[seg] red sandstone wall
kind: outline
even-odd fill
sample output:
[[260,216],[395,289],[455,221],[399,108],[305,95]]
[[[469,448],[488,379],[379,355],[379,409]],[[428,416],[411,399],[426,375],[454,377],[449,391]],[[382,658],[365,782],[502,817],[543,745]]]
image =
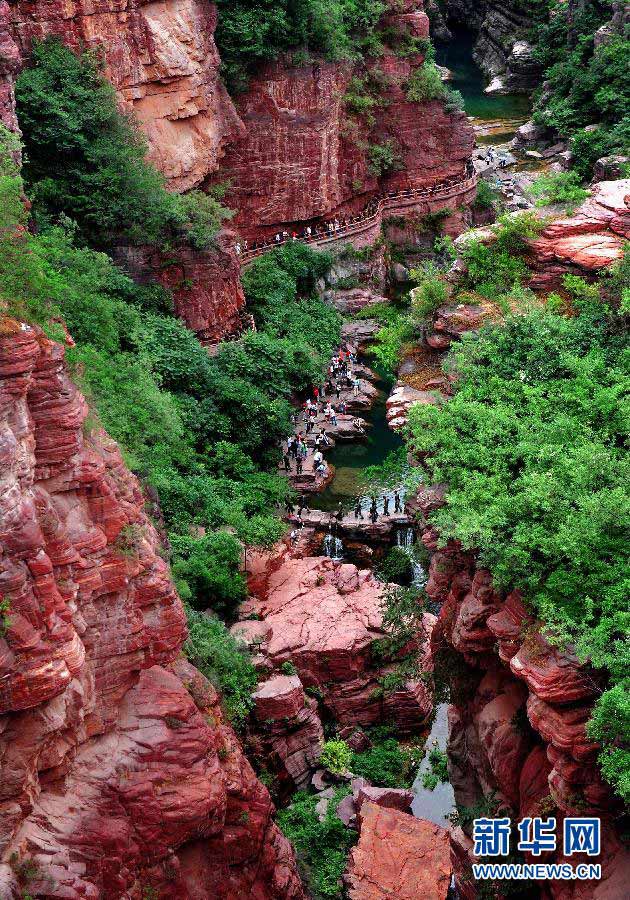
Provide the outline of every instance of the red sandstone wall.
[[11,10],[5,0],[0,0],[0,122],[6,127],[13,131],[17,131],[17,123],[15,115],[14,92],[13,93],[14,78],[21,62],[19,51],[9,31],[9,25]]
[[[251,83],[250,89],[237,104],[246,133],[231,145],[221,163],[216,180],[230,179],[232,187],[225,201],[238,211],[235,222],[249,239],[267,235],[280,223],[302,222],[333,214],[341,216],[362,209],[374,193],[430,185],[462,172],[473,148],[473,133],[463,113],[447,114],[441,102],[409,103],[404,89],[412,71],[423,63],[422,54],[402,59],[389,50],[369,64],[333,63],[320,59],[300,68],[281,61],[263,68]],[[353,76],[363,77],[371,70],[380,72],[383,106],[374,108],[377,123],[373,128],[350,114],[343,99]],[[406,30],[419,37],[428,35],[429,25],[420,0],[405,0],[404,4],[392,3],[392,11],[382,22],[387,26]],[[401,168],[382,179],[370,173],[367,145],[393,141],[399,152]]]
[[196,185],[214,169],[227,143],[242,133],[242,126],[226,91],[218,76],[219,58],[214,39],[217,15],[215,6],[207,0],[98,0],[20,0],[10,5],[11,32],[23,56],[27,56],[33,40],[54,34],[74,48],[100,48],[104,54],[106,72],[126,107],[134,114],[147,136],[150,158],[176,191],[186,190]]
[[63,348],[35,330],[5,318],[0,321],[0,595],[9,602],[8,624],[0,629],[0,896],[127,898],[176,897],[277,900],[303,897],[292,851],[271,820],[273,808],[267,790],[258,782],[230,728],[223,723],[215,690],[179,654],[186,632],[183,610],[159,550],[157,533],[145,514],[139,482],[125,468],[117,446],[101,431],[85,435],[86,402],[66,375]]

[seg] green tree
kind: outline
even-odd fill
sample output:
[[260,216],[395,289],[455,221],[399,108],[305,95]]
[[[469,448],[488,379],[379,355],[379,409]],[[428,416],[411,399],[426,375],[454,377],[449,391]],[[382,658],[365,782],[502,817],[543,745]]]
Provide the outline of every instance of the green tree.
[[28,192],[34,204],[34,215],[40,225],[57,221],[62,213],[78,223],[78,236],[83,243],[106,247],[118,240],[159,244],[175,240],[186,240],[198,250],[208,246],[228,214],[215,199],[195,191],[181,198],[166,191],[163,178],[145,159],[146,144],[132,121],[118,110],[114,89],[102,74],[102,67],[96,51],[77,55],[56,39],[48,39],[33,48],[31,65],[22,72],[16,83],[16,106],[26,149],[24,175]]

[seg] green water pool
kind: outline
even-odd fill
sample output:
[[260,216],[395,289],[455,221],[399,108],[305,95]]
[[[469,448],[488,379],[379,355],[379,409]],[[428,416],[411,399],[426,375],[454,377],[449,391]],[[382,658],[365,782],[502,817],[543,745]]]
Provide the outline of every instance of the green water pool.
[[463,29],[453,29],[454,39],[448,43],[436,42],[436,60],[439,65],[445,66],[453,72],[453,79],[449,85],[462,93],[467,114],[477,119],[488,121],[520,119],[528,118],[530,108],[530,99],[523,95],[489,95],[484,93],[486,82],[483,72],[475,62],[472,55],[475,37],[473,33]]

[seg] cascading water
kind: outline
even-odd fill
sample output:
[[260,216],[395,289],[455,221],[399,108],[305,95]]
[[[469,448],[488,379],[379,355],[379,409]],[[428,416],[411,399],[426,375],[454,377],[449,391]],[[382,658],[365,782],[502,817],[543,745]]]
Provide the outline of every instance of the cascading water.
[[323,551],[325,556],[332,559],[339,559],[343,558],[343,541],[337,536],[329,532],[325,535],[323,545]]
[[408,556],[410,560],[412,568],[412,586],[418,588],[422,588],[426,585],[427,579],[427,572],[418,560],[414,551],[414,547],[416,538],[414,529],[410,527],[398,529],[396,535],[396,545],[402,548]]

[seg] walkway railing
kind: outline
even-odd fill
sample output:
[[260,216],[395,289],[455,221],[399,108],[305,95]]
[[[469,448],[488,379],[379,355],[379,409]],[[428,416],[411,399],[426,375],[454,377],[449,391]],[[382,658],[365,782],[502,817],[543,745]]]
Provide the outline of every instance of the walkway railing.
[[[351,222],[337,228],[332,232],[326,232],[322,234],[300,235],[295,239],[316,246],[323,246],[365,232],[381,218],[384,211],[397,209],[404,205],[401,201],[413,201],[417,199],[437,200],[446,198],[455,193],[464,193],[476,186],[478,178],[474,172],[463,179],[450,179],[430,187],[412,188],[385,194],[371,201],[362,214]],[[290,235],[278,241],[272,240],[254,248],[241,251],[240,257],[243,265],[274,248],[294,240]]]

